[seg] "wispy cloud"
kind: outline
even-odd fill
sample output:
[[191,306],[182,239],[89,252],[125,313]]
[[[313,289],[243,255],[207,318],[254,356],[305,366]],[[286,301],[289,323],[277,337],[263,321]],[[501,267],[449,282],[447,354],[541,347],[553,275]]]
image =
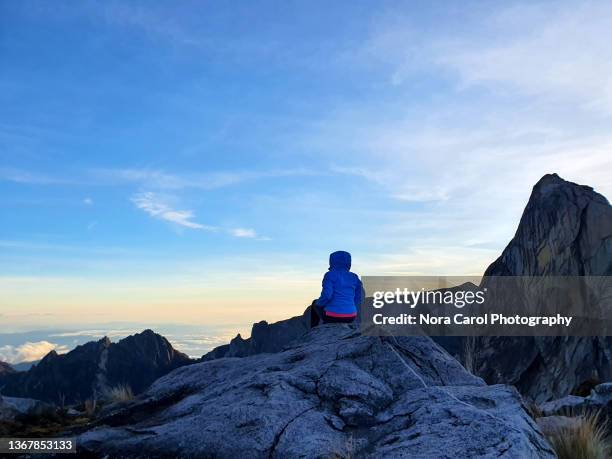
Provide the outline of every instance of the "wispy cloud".
[[83,199],[83,204],[90,206],[94,204],[94,203],[93,199],[87,197]]
[[550,5],[526,5],[508,9],[489,18],[489,23],[499,37],[496,41],[484,40],[465,41],[460,44],[464,50],[455,49],[454,53],[441,57],[440,62],[457,70],[466,84],[504,83],[529,95],[543,96],[554,100],[575,101],[587,108],[592,108],[612,113],[612,49],[608,44],[612,39],[612,4],[605,2],[585,2],[580,4]]
[[59,177],[25,170],[17,168],[0,168],[0,180],[29,185],[54,185],[73,184],[77,182],[63,177]]
[[461,89],[477,86],[505,94],[516,93],[531,97],[537,97],[550,102],[575,103],[578,107],[612,113],[612,49],[608,44],[612,39],[612,4],[605,2],[582,2],[578,4],[558,2],[526,2],[469,14],[464,11],[467,28],[440,28],[432,37],[408,16],[394,14],[379,21],[371,38],[360,52],[370,58],[385,61],[389,66],[391,84],[401,86],[423,72],[433,72],[453,79]]
[[125,169],[97,169],[91,172],[96,177],[104,181],[113,183],[120,182],[136,183],[150,188],[172,190],[189,188],[207,190],[217,189],[242,183],[265,179],[287,177],[321,175],[322,172],[303,168],[287,169],[278,169],[259,171],[238,170],[234,171],[217,171],[193,173],[172,173],[157,169],[137,168],[127,168]]
[[[190,210],[179,210],[174,208],[167,202],[167,198],[153,192],[141,192],[132,196],[131,200],[138,209],[142,210],[154,218],[162,220],[184,227],[192,229],[212,231],[216,231],[223,230],[219,226],[205,225],[195,221],[195,213]],[[252,228],[235,227],[237,228],[224,229],[223,231],[235,237],[240,238],[263,240],[269,240],[269,238],[261,236]]]
[[67,347],[58,345],[47,341],[40,341],[38,342],[27,342],[19,346],[7,345],[0,347],[0,360],[11,364],[15,363],[35,361],[40,359],[53,350],[59,353],[63,353],[68,351]]
[[391,194],[391,196],[401,201],[410,202],[422,202],[443,201],[449,199],[449,196],[447,191],[441,188],[429,190],[421,188],[416,188],[411,189],[407,187],[400,193]]
[[256,238],[257,234],[255,230],[246,228],[235,228],[230,230],[230,234],[231,234],[236,237],[241,238]]
[[[160,169],[138,168],[99,168],[77,172],[71,177],[59,175],[44,174],[39,172],[16,168],[0,168],[0,180],[33,185],[89,185],[114,186],[120,184],[136,184],[150,189],[165,190],[191,189],[212,190],[248,182],[267,179],[290,177],[325,175],[325,171],[317,171],[305,168],[297,168],[262,170],[236,170],[201,172],[168,172]],[[90,197],[82,201],[86,204],[93,203]]]
[[185,178],[174,174],[169,174],[159,170],[141,169],[98,169],[91,171],[93,176],[105,182],[113,183],[122,182],[145,184],[151,187],[166,189],[175,189],[184,188],[190,183]]
[[205,225],[198,223],[193,220],[195,216],[193,212],[189,210],[180,210],[174,209],[170,206],[158,195],[152,192],[143,192],[135,195],[131,198],[132,202],[140,209],[155,218],[167,221],[187,228],[205,230],[217,230],[212,226]]
[[392,169],[388,168],[383,165],[375,165],[370,168],[358,167],[334,166],[330,169],[337,173],[358,177],[370,182],[380,189],[386,190],[388,195],[393,198],[401,201],[412,202],[425,202],[442,201],[449,198],[447,189],[439,186],[428,188],[406,184],[404,179],[397,174],[397,169]]

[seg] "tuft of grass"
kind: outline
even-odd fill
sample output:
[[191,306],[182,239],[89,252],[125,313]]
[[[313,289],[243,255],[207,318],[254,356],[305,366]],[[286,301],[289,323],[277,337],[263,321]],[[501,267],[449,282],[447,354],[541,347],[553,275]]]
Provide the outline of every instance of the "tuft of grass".
[[86,416],[90,418],[93,417],[96,412],[97,408],[97,399],[94,397],[93,399],[89,399],[84,402],[83,406]]
[[128,402],[134,399],[134,395],[130,386],[126,384],[121,384],[109,389],[105,394],[105,398],[112,403],[123,403]]
[[559,459],[605,459],[609,458],[612,451],[610,442],[607,437],[607,422],[603,420],[600,412],[592,412],[582,414],[576,417],[577,422],[575,427],[562,429],[556,433],[549,435],[548,440],[555,451]]

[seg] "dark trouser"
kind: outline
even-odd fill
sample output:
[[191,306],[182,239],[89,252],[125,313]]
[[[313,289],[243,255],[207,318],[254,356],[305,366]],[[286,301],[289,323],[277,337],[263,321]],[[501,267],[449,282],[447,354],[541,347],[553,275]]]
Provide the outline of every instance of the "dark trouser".
[[311,328],[316,327],[320,322],[327,323],[352,323],[355,319],[355,317],[335,317],[327,316],[323,307],[318,305],[314,299],[311,305]]

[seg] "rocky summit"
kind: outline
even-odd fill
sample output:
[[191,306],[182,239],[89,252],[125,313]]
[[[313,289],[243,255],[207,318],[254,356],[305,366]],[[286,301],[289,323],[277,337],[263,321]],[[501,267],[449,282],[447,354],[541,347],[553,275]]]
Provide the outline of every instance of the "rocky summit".
[[178,367],[193,362],[189,357],[175,350],[165,338],[149,330],[143,332],[113,343],[107,338],[84,344],[65,354],[58,354],[53,350],[27,372],[17,372],[5,375],[0,381],[0,393],[7,396],[33,398],[62,405],[80,402],[102,396],[109,389],[118,385],[127,385],[135,393],[140,393],[159,377]]
[[331,324],[315,328],[282,352],[258,354],[242,358],[220,358],[180,368],[161,378],[132,402],[109,409],[94,428],[80,435],[78,442],[81,451],[95,457],[159,457],[272,458],[369,457],[452,458],[460,457],[553,458],[554,454],[527,413],[516,390],[506,385],[487,386],[481,379],[470,374],[454,359],[428,337],[371,337],[361,335],[355,326]]
[[[612,276],[612,207],[607,199],[589,187],[566,181],[555,174],[545,176],[535,185],[515,235],[501,255],[485,272],[486,276]],[[605,337],[491,337],[478,340],[475,371],[489,383],[506,383],[515,385],[521,392],[540,402],[564,396],[577,391],[588,390],[597,383],[612,380],[612,339]]]
[[548,174],[541,178],[535,186],[522,216],[515,235],[498,259],[490,265],[485,272],[485,276],[612,276],[612,208],[606,198],[596,192],[590,187],[563,180],[556,174]]

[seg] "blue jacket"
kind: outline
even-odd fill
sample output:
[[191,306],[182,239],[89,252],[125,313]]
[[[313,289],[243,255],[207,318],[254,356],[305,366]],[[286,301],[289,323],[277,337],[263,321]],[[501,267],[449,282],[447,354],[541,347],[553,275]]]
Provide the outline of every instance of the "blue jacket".
[[324,276],[322,283],[322,291],[317,303],[325,309],[326,313],[348,315],[355,315],[362,300],[362,284],[358,276],[354,273],[350,272],[351,262],[351,257],[350,253],[343,251],[338,251],[331,254],[329,260],[329,270]]

